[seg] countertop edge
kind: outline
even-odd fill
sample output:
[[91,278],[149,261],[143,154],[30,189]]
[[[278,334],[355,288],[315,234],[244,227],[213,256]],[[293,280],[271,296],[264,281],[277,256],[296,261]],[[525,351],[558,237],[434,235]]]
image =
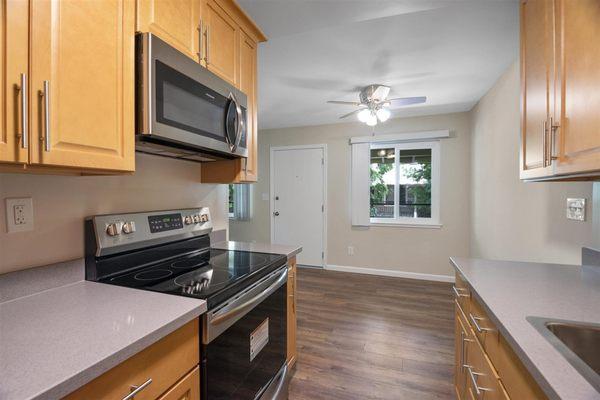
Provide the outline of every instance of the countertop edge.
[[196,308],[187,312],[170,322],[123,348],[115,353],[59,383],[53,387],[30,398],[38,400],[61,398],[75,391],[133,356],[167,336],[189,322],[205,313],[207,309],[206,303],[198,305]]
[[457,258],[450,257],[450,261],[454,268],[460,272],[471,288],[473,292],[495,324],[497,325],[501,333],[505,338],[514,352],[537,383],[547,396],[552,399],[556,399],[560,400],[558,393],[554,390],[552,386],[531,360],[525,353],[517,341],[489,306],[485,300],[477,291],[475,287],[461,268]]

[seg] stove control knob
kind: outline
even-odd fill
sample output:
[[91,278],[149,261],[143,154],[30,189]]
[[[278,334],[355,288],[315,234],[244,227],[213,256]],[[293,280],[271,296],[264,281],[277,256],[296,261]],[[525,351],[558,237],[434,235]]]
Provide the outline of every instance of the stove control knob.
[[107,225],[106,229],[106,233],[110,236],[115,236],[120,235],[121,229],[120,229],[122,224],[120,223],[111,223]]
[[208,214],[202,214],[200,217],[200,221],[203,222],[207,222],[209,221],[209,217]]
[[135,222],[133,221],[128,221],[123,224],[122,231],[125,234],[130,234],[136,231],[135,224]]
[[193,217],[190,215],[186,216],[185,215],[184,222],[187,225],[189,225],[193,223]]
[[200,221],[200,216],[196,214],[194,215],[193,216],[193,222],[195,223],[199,223]]

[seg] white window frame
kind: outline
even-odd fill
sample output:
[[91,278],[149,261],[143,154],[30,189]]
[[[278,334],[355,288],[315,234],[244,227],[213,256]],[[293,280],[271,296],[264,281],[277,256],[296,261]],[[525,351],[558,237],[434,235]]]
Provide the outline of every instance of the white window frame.
[[[395,163],[396,177],[394,187],[394,218],[376,218],[370,217],[370,225],[379,226],[433,227],[431,228],[441,227],[440,216],[440,145],[439,141],[417,141],[413,142],[377,143],[371,143],[370,149],[382,149],[395,148]],[[399,217],[399,187],[400,159],[399,155],[402,150],[415,150],[418,149],[431,149],[432,164],[431,179],[431,218],[419,218]]]

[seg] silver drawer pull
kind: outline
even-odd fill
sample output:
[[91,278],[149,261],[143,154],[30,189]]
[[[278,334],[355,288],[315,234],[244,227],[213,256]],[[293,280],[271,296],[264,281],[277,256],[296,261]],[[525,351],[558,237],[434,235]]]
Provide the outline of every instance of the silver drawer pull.
[[474,372],[472,366],[466,364],[462,366],[467,369],[468,372],[474,388],[476,392],[477,396],[479,396],[484,392],[490,392],[494,391],[492,389],[478,386],[477,379],[477,377],[481,376],[485,376],[485,374]]
[[456,297],[469,297],[469,295],[467,294],[462,294],[458,291],[461,290],[466,290],[462,288],[460,288],[460,289],[453,285],[452,288],[454,293]]
[[138,386],[132,385],[131,388],[132,391],[125,397],[121,400],[133,400],[136,395],[138,394],[148,386],[152,383],[152,378],[149,378],[147,381],[142,384]]
[[494,329],[482,327],[479,325],[478,321],[485,320],[485,318],[480,317],[476,317],[471,313],[469,313],[469,316],[471,321],[479,333],[486,332],[492,332],[495,330]]

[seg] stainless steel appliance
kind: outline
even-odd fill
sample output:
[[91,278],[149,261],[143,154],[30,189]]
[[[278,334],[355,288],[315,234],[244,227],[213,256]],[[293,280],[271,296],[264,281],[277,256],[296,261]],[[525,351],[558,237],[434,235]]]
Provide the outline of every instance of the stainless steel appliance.
[[287,338],[287,256],[281,255],[211,249],[209,234],[213,228],[208,208],[189,209],[94,216],[86,220],[86,280],[206,300],[208,311],[201,318],[201,382],[202,400],[287,400],[286,342]]
[[140,33],[136,37],[136,151],[200,162],[243,157],[247,157],[246,133],[247,125],[247,99],[246,95],[199,64],[150,33]]

